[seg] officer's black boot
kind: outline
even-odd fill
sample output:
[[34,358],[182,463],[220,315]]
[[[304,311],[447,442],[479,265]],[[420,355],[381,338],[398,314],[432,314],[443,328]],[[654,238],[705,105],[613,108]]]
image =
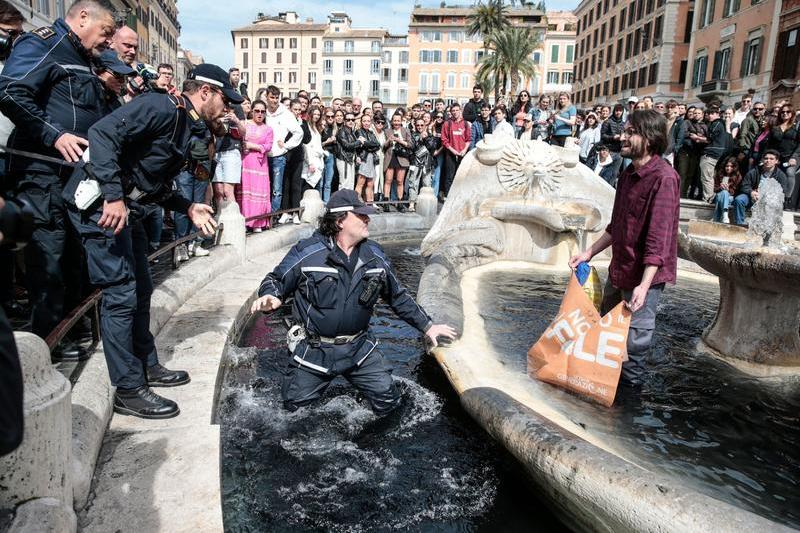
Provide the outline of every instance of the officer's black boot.
[[56,362],[74,362],[83,361],[89,359],[91,355],[89,352],[73,340],[65,339],[54,348],[51,354],[51,359]]
[[189,383],[190,378],[187,372],[179,370],[169,370],[159,363],[147,368],[147,382],[150,387],[168,387],[177,386]]
[[148,386],[145,385],[135,389],[117,389],[114,400],[114,411],[117,413],[134,416],[147,419],[161,419],[176,417],[180,412],[177,404],[173,401],[162,397],[152,391]]

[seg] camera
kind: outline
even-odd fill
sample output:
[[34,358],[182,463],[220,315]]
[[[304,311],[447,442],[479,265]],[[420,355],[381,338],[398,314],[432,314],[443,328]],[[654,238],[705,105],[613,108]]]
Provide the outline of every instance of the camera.
[[32,207],[27,201],[17,198],[5,199],[5,204],[0,211],[0,231],[2,234],[2,243],[0,246],[13,249],[18,250],[24,247],[30,239],[34,230],[34,213]]
[[[140,63],[135,66],[135,69],[139,75],[131,77],[128,81],[128,87],[131,92],[137,95],[154,90],[155,86],[155,82],[158,77],[157,71],[150,65]],[[141,79],[140,83],[137,79]]]

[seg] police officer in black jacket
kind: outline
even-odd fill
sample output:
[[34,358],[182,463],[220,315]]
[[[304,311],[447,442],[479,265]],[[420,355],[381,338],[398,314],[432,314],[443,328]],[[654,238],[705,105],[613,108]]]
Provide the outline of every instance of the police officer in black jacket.
[[380,245],[368,239],[369,215],[375,213],[375,209],[363,203],[353,189],[342,189],[331,195],[319,229],[313,236],[295,245],[279,265],[263,279],[258,292],[259,297],[252,305],[251,312],[276,310],[286,298],[294,295],[293,312],[294,325],[288,335],[291,357],[282,387],[284,407],[293,410],[317,400],[337,375],[344,376],[365,395],[377,415],[387,414],[398,406],[401,398],[377,346],[378,342],[369,330],[369,321],[378,298],[383,297],[400,317],[424,333],[435,346],[438,335],[453,339],[457,333],[448,325],[435,325],[400,282]]
[[179,413],[176,403],[152,392],[148,386],[174,386],[186,383],[190,380],[186,372],[168,370],[159,363],[153,337],[149,330],[152,285],[147,258],[147,238],[140,219],[144,206],[158,204],[173,211],[187,214],[191,221],[208,235],[213,234],[216,225],[211,207],[189,201],[174,191],[173,180],[183,165],[193,136],[201,136],[206,126],[216,131],[225,112],[233,103],[241,103],[242,98],[229,84],[227,72],[214,65],[203,63],[190,72],[181,95],[153,92],[138,96],[91,127],[89,131],[90,162],[76,169],[64,191],[64,198],[69,204],[69,217],[80,233],[87,255],[90,280],[103,289],[101,317],[103,344],[112,383],[117,387],[114,406],[116,412],[146,418],[169,418]]
[[[103,87],[93,71],[94,61],[109,44],[115,30],[111,4],[106,0],[80,0],[71,6],[64,19],[57,19],[52,27],[41,27],[18,38],[0,76],[0,109],[16,126],[8,141],[9,147],[75,162],[81,157],[89,127],[108,112]],[[65,287],[75,294],[67,294],[67,305],[76,305],[79,301],[81,262],[78,245],[66,246],[72,232],[61,196],[62,186],[73,170],[70,166],[9,154],[8,173],[16,196],[28,201],[35,211],[35,231],[25,251],[28,284],[32,310],[31,329],[37,336],[46,337],[65,315]],[[66,359],[81,359],[86,353],[74,345],[53,354]]]

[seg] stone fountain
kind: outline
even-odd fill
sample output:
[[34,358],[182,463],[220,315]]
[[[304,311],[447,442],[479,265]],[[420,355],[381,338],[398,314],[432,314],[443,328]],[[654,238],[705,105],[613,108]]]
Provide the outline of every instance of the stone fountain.
[[702,221],[690,221],[687,234],[680,234],[679,246],[681,255],[719,277],[720,296],[717,314],[712,322],[704,331],[701,342],[714,353],[733,363],[740,368],[760,374],[776,373],[800,365],[800,251],[795,242],[784,242],[781,237],[783,231],[782,216],[783,192],[779,182],[769,178],[760,187],[761,198],[754,206],[748,228]]

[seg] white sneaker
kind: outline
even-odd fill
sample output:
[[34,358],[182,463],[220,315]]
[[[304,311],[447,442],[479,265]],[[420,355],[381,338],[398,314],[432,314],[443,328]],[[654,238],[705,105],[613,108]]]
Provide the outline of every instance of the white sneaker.
[[301,221],[298,215],[296,214],[294,214],[292,218],[292,220],[293,224],[297,225],[301,224]]
[[260,227],[258,227],[253,229],[253,233],[260,233],[264,230]]
[[291,218],[289,214],[287,213],[283,213],[279,219],[278,224],[284,224],[288,222]]
[[730,223],[729,213],[726,211],[724,211],[722,215],[722,223],[728,224],[729,223]]
[[196,243],[192,248],[191,254],[196,257],[205,257],[211,254],[210,253],[207,249],[206,249],[202,247],[200,243]]

